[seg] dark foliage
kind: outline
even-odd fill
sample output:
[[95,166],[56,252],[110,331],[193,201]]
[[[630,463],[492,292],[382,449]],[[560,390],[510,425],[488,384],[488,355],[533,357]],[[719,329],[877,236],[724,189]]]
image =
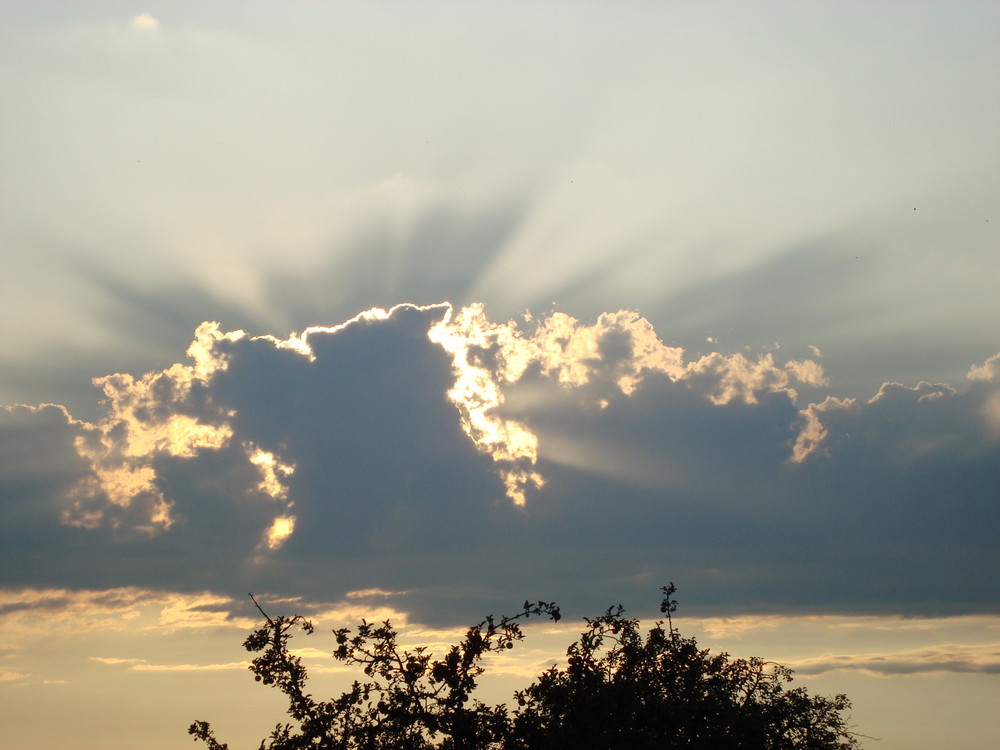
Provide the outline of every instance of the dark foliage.
[[[306,690],[306,669],[287,647],[293,628],[312,633],[312,623],[298,616],[270,618],[245,640],[247,650],[257,654],[250,667],[257,681],[277,687],[287,696],[292,723],[280,724],[260,745],[260,750],[472,750],[623,749],[754,750],[832,750],[860,746],[843,717],[850,704],[844,694],[829,698],[809,695],[803,688],[785,690],[791,671],[756,658],[738,659],[699,648],[693,638],[681,638],[670,618],[676,607],[673,584],[663,588],[662,619],[643,637],[638,620],[626,618],[620,605],[589,621],[579,640],[569,646],[566,665],[550,667],[529,687],[515,694],[516,707],[511,713],[504,704],[489,706],[473,697],[485,654],[511,649],[523,636],[519,622],[534,615],[560,620],[559,608],[548,602],[525,603],[520,614],[498,618],[492,616],[468,630],[462,641],[437,660],[422,647],[407,651],[397,644],[397,634],[388,621],[378,625],[364,621],[355,629],[334,630],[338,645],[333,658],[360,667],[365,677],[333,701],[316,701]],[[227,745],[216,740],[207,721],[195,721],[188,731],[212,750],[229,750]]]

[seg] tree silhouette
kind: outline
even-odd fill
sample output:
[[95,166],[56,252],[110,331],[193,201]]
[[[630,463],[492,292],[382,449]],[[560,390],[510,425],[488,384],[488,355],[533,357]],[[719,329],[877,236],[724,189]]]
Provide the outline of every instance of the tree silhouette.
[[[511,713],[505,704],[490,706],[473,697],[485,654],[511,649],[523,636],[520,621],[536,615],[560,620],[560,609],[550,602],[525,602],[518,615],[491,617],[468,629],[463,640],[436,659],[422,647],[403,649],[389,620],[377,625],[363,620],[357,628],[334,630],[338,646],[332,658],[359,667],[365,676],[336,699],[318,702],[306,691],[307,671],[288,646],[293,629],[313,633],[313,624],[299,616],[270,618],[258,605],[266,623],[247,638],[243,646],[257,655],[249,666],[257,681],[278,687],[288,698],[291,723],[279,724],[260,744],[260,750],[503,750],[684,748],[690,750],[829,750],[860,747],[844,716],[851,704],[843,694],[829,698],[809,695],[803,688],[785,690],[792,670],[756,658],[738,659],[699,648],[694,639],[681,637],[673,624],[675,586],[662,587],[661,619],[643,637],[638,620],[626,618],[621,604],[590,621],[578,640],[568,647],[566,665],[549,667],[531,686],[514,694],[517,706]],[[229,750],[216,739],[208,722],[195,721],[188,731],[212,750]]]

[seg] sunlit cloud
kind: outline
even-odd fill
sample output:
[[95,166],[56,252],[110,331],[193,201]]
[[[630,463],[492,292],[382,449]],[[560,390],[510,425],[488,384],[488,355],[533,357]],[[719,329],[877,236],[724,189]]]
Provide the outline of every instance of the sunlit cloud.
[[272,453],[255,447],[251,442],[244,446],[247,451],[249,462],[260,470],[262,477],[257,487],[261,492],[284,504],[287,513],[275,517],[265,534],[264,544],[268,550],[277,550],[294,532],[296,517],[289,512],[295,502],[288,500],[287,478],[294,474],[294,464],[283,462]]
[[[682,630],[700,632],[699,640],[704,646],[723,640],[731,650],[734,644],[754,643],[754,648],[764,648],[782,663],[805,675],[816,675],[839,670],[862,672],[872,676],[942,673],[969,673],[992,674],[1000,672],[1000,618],[992,615],[944,617],[853,616],[831,615],[790,616],[786,615],[743,615],[717,618],[680,618]],[[818,655],[803,657],[804,652]]]
[[237,604],[231,598],[208,593],[198,595],[176,594],[171,596],[160,610],[158,616],[158,625],[170,632],[179,629],[230,628],[251,628],[255,621],[252,617],[234,615]]
[[[951,737],[953,746],[988,747],[996,621],[944,622],[944,615],[996,613],[1000,469],[1000,358],[995,338],[997,99],[997,6],[982,2],[906,13],[906,34],[896,5],[844,4],[775,17],[745,10],[732,34],[734,4],[645,4],[638,14],[595,3],[566,16],[548,3],[531,25],[499,4],[471,4],[457,30],[423,13],[400,18],[383,4],[287,4],[278,20],[267,4],[9,4],[3,6],[4,109],[2,230],[4,337],[0,367],[0,681],[17,696],[2,745],[30,748],[57,706],[77,746],[168,746],[192,703],[233,705],[234,745],[257,746],[255,691],[239,643],[260,617],[246,591],[271,615],[303,613],[324,630],[294,643],[316,674],[339,671],[326,648],[330,627],[392,618],[406,643],[446,648],[469,623],[532,597],[557,599],[571,627],[546,636],[543,624],[490,668],[510,683],[533,676],[578,635],[579,620],[619,600],[641,618],[663,582],[679,583],[683,633],[699,614],[733,615],[701,632],[731,652],[802,665],[833,691],[868,685],[875,707],[857,700],[859,729],[893,709],[867,674],[934,675],[952,723],[982,711],[983,738]],[[897,712],[913,736],[936,717],[926,694]],[[916,743],[886,736],[881,745],[947,744],[926,730]],[[916,691],[929,681],[920,676],[891,685]],[[958,683],[980,691],[959,705]]]
[[896,382],[884,383],[875,396],[863,403],[858,400],[827,397],[823,402],[810,404],[801,410],[802,426],[792,453],[793,462],[803,462],[810,454],[829,455],[834,447],[840,447],[861,437],[877,447],[885,458],[898,465],[911,465],[936,455],[957,454],[969,458],[988,448],[977,421],[993,431],[992,411],[997,393],[988,386],[975,387],[967,394],[962,394],[949,384],[921,382],[912,387]]
[[859,409],[856,399],[839,399],[835,397],[829,396],[820,403],[811,403],[800,412],[802,423],[797,437],[792,449],[791,460],[795,463],[800,463],[812,454],[825,452],[826,448],[823,444],[828,434],[828,430],[824,425],[824,415],[833,412],[849,412],[858,413]]
[[88,630],[97,628],[110,629],[130,627],[135,613],[142,607],[166,604],[170,600],[166,594],[133,587],[105,590],[80,590],[29,588],[15,589],[0,589],[0,620],[7,632],[35,630],[44,633],[53,633],[65,628]]
[[403,591],[391,591],[379,588],[370,588],[361,590],[347,592],[344,596],[348,599],[357,599],[382,598],[392,596],[400,596],[405,595],[409,592]]
[[279,549],[284,542],[291,536],[294,531],[296,518],[293,516],[278,516],[273,522],[266,535],[266,545],[269,550],[274,550]]
[[228,662],[230,663],[212,664],[153,664],[143,663],[137,664],[131,667],[132,671],[149,672],[186,672],[209,671],[223,671],[243,669],[247,669],[247,662]]
[[155,29],[159,27],[159,20],[147,12],[144,12],[132,18],[132,23],[133,27],[141,29]]
[[821,365],[813,360],[805,360],[801,361],[791,360],[785,364],[785,368],[792,375],[794,380],[805,385],[816,387],[829,385],[829,381]]
[[[534,371],[566,388],[589,388],[594,406],[606,408],[613,393],[630,397],[651,373],[689,384],[714,404],[723,405],[738,400],[754,405],[760,393],[785,391],[794,399],[793,381],[815,386],[826,382],[821,366],[809,359],[778,365],[770,353],[752,361],[741,354],[710,354],[685,364],[682,349],[664,345],[648,320],[630,311],[603,314],[590,326],[560,312],[537,320],[528,315],[520,322],[493,323],[479,304],[455,312],[448,304],[420,308],[403,305],[388,311],[374,307],[337,326],[314,326],[282,340],[269,335],[248,338],[243,331],[221,332],[217,323],[201,324],[187,353],[191,361],[137,377],[119,373],[94,380],[105,394],[106,416],[95,425],[81,424],[75,444],[80,456],[89,462],[92,471],[79,482],[62,515],[63,523],[89,529],[127,524],[133,529],[152,536],[169,530],[177,520],[174,499],[165,495],[154,465],[162,457],[185,459],[229,446],[237,411],[213,396],[216,380],[227,371],[237,350],[264,345],[303,356],[310,363],[317,359],[310,341],[322,337],[333,341],[363,326],[387,323],[405,309],[433,312],[442,318],[427,330],[428,341],[442,347],[452,359],[454,382],[448,392],[464,431],[480,451],[492,457],[512,503],[525,506],[529,492],[540,490],[546,481],[538,469],[538,437],[522,421],[500,415],[507,387]],[[257,490],[284,503],[284,510],[276,514],[263,538],[267,549],[277,549],[295,529],[288,484],[296,461],[280,457],[273,448],[259,446],[252,435],[242,440],[249,462],[261,473]],[[798,447],[796,458],[806,455],[806,448]]]
[[260,470],[262,477],[261,481],[258,485],[258,489],[277,500],[285,499],[288,495],[288,489],[285,480],[294,473],[294,464],[282,462],[274,453],[257,448],[252,443],[244,445],[248,453],[248,460]]
[[124,665],[129,666],[144,663],[145,659],[135,658],[105,657],[95,657],[88,657],[89,661],[112,666]]
[[843,670],[860,671],[870,675],[887,676],[945,672],[993,674],[1000,674],[1000,643],[974,645],[950,644],[908,651],[879,653],[841,654],[827,655],[801,660],[788,665],[803,674],[821,674],[832,671]]
[[[130,631],[144,633],[168,634],[183,630],[248,630],[260,624],[259,614],[246,602],[207,592],[197,594],[157,591],[132,587],[119,589],[80,591],[61,589],[0,589],[0,624],[8,635],[33,633],[37,635],[54,636],[71,632]],[[257,600],[274,614],[302,614],[331,625],[354,622],[366,616],[369,620],[388,619],[405,626],[409,621],[406,611],[370,601],[391,593],[354,592],[338,602],[304,602],[298,597],[288,598],[259,595]],[[4,647],[16,650],[9,641]]]
[[198,630],[221,628],[248,629],[257,622],[254,618],[236,614],[238,603],[229,598],[208,593],[190,594],[156,591],[134,587],[102,590],[30,589],[0,589],[0,624],[13,642],[30,635],[63,636],[79,632],[124,631],[167,633],[183,629]]
[[107,416],[95,425],[86,425],[83,433],[74,440],[78,453],[92,464],[92,475],[78,485],[72,502],[63,513],[63,523],[94,529],[107,521],[114,529],[121,525],[123,516],[131,516],[131,527],[152,535],[168,530],[173,525],[172,503],[157,486],[153,463],[159,456],[194,457],[199,451],[223,448],[233,435],[225,419],[231,415],[217,409],[206,398],[207,383],[214,373],[225,370],[228,365],[225,353],[217,348],[218,342],[236,342],[244,336],[243,331],[222,335],[216,323],[204,323],[195,331],[195,338],[187,352],[193,364],[176,364],[162,371],[149,373],[139,378],[120,373],[95,379],[94,384],[103,390]]
[[[900,520],[891,498],[907,496],[905,534],[892,537],[908,552],[953,559],[933,534],[943,526],[970,543],[957,548],[984,561],[992,553],[975,535],[989,523],[996,434],[990,427],[997,389],[991,380],[976,379],[965,393],[945,384],[885,384],[868,400],[828,397],[802,404],[796,387],[822,388],[829,378],[812,359],[782,359],[776,346],[758,355],[717,351],[688,357],[682,347],[667,345],[648,319],[625,309],[584,321],[561,312],[494,322],[483,305],[436,304],[369,309],[340,324],[308,327],[283,338],[223,331],[217,322],[198,325],[185,362],[142,374],[99,377],[105,413],[91,422],[76,420],[62,407],[14,407],[0,412],[9,498],[3,507],[11,518],[27,518],[40,543],[23,548],[33,563],[4,571],[12,584],[74,580],[77,586],[203,591],[228,587],[339,602],[337,609],[405,612],[414,600],[444,596],[456,610],[507,595],[526,570],[540,571],[546,590],[564,585],[570,569],[579,575],[576,595],[586,597],[586,575],[608,577],[633,590],[680,567],[703,584],[707,575],[750,607],[756,596],[739,594],[743,578],[786,580],[789,560],[801,560],[805,537],[820,535],[809,553],[830,556],[836,533],[863,539],[855,565],[878,564],[904,575],[903,553],[887,558],[877,540]],[[231,622],[229,602],[171,603],[158,627],[215,627]],[[466,538],[499,556],[494,582],[484,589]],[[171,564],[163,566],[94,564],[112,554],[139,560],[148,543]],[[594,557],[593,549],[613,550],[613,539],[627,538],[635,556]],[[936,499],[961,484],[966,506],[940,506]],[[341,572],[326,582],[307,574],[319,561]],[[958,601],[980,601],[972,584],[949,589]],[[711,563],[686,557],[706,545],[714,551]],[[817,563],[811,578],[835,578],[834,569]],[[26,481],[40,502],[19,502]],[[58,455],[64,475],[53,471],[48,455]],[[873,587],[859,601],[883,601]],[[433,603],[414,616],[432,619]],[[796,596],[811,596],[789,579]]]
[[500,416],[505,386],[521,380],[532,368],[566,388],[596,387],[595,407],[606,408],[610,394],[631,395],[650,374],[664,375],[673,381],[689,383],[717,406],[739,400],[754,405],[759,394],[784,391],[794,398],[793,382],[816,386],[827,383],[822,367],[813,360],[792,361],[780,367],[769,353],[754,361],[741,354],[728,355],[714,353],[685,364],[682,348],[664,345],[648,320],[629,310],[602,314],[592,326],[558,311],[538,320],[527,314],[522,320],[496,324],[488,319],[483,304],[470,305],[449,316],[430,331],[430,338],[444,347],[453,356],[457,383],[448,395],[462,413],[463,427],[477,446],[499,463],[509,496],[517,505],[525,505],[528,490],[542,488],[545,478],[534,468],[538,458],[538,439],[524,423]]
[[493,325],[486,320],[481,307],[463,309],[457,316],[450,314],[429,332],[430,340],[441,345],[454,358],[455,384],[447,394],[460,410],[463,429],[480,450],[488,454],[503,467],[501,471],[509,498],[517,505],[524,506],[527,488],[539,488],[544,480],[533,468],[537,460],[537,438],[519,422],[499,418],[496,411],[504,399],[496,374],[481,359],[496,350],[499,338],[511,332],[502,326]]
[[967,376],[970,380],[980,380],[989,381],[995,379],[1000,369],[1000,353],[988,358],[982,365],[973,365],[970,369]]
[[243,670],[247,669],[249,662],[245,661],[224,663],[194,664],[190,663],[178,664],[167,664],[149,663],[146,659],[132,658],[100,657],[89,657],[89,661],[110,666],[126,666],[130,671],[143,672],[210,672],[235,670],[239,669]]
[[309,614],[310,619],[319,622],[332,625],[356,622],[365,619],[375,622],[390,620],[398,627],[405,628],[411,624],[411,618],[408,612],[400,607],[389,605],[374,605],[368,602],[354,599],[331,604],[327,603],[317,606]]
[[989,615],[976,615],[945,617],[910,617],[870,615],[736,615],[721,617],[689,617],[679,618],[688,627],[692,627],[712,638],[739,638],[745,635],[782,631],[788,632],[813,631],[820,632],[849,631],[873,634],[930,634],[952,632],[967,634],[994,631],[1000,632],[1000,617]]

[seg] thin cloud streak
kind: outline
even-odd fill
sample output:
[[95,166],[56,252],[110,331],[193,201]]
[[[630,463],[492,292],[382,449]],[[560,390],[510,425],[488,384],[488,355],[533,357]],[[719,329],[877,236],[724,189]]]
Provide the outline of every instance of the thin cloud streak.
[[870,675],[884,676],[943,673],[1000,674],[1000,642],[979,645],[945,644],[934,647],[909,651],[880,653],[842,654],[826,655],[787,664],[797,672],[807,675],[818,675],[833,671],[848,670],[863,672]]

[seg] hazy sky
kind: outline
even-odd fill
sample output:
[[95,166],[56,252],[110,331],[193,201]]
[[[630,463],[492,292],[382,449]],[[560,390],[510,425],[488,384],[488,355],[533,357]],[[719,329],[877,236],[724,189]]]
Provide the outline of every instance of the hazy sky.
[[191,719],[219,719],[224,737],[251,748],[281,718],[281,704],[249,680],[240,643],[255,614],[244,594],[258,592],[273,610],[312,613],[327,630],[374,611],[404,623],[412,639],[448,640],[450,630],[533,597],[561,602],[571,630],[544,634],[499,668],[510,685],[566,648],[576,620],[620,601],[638,616],[654,616],[658,587],[672,579],[680,587],[681,625],[711,647],[788,662],[811,689],[852,695],[859,731],[880,737],[879,750],[994,747],[1000,671],[1000,334],[1000,7],[992,3],[426,3],[104,2],[3,4],[0,10],[0,603],[0,711],[7,747],[181,747]]

